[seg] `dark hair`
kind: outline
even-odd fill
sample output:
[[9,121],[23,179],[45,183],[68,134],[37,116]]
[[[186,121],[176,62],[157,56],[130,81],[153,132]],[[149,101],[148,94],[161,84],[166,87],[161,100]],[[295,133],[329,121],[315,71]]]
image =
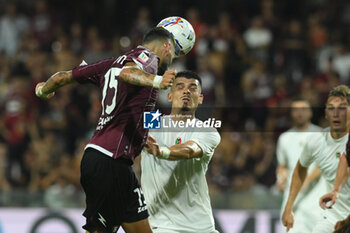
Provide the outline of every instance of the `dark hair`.
[[143,42],[141,43],[145,44],[158,40],[170,40],[173,44],[175,48],[175,44],[173,36],[170,32],[165,29],[161,27],[155,27],[151,29],[144,35]]
[[182,71],[177,73],[175,77],[175,79],[181,77],[183,77],[189,79],[193,79],[191,78],[198,80],[200,84],[201,88],[202,86],[202,81],[199,75],[196,73],[192,71],[186,70],[188,71]]
[[348,87],[345,85],[341,85],[334,87],[329,93],[328,98],[333,97],[344,97],[349,105],[350,103],[350,91],[349,87]]

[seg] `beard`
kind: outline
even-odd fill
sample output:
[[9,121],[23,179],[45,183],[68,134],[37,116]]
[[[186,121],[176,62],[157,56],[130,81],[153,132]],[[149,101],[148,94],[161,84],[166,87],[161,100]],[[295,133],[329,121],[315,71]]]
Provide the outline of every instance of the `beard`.
[[187,106],[184,106],[181,108],[181,112],[190,112],[191,110],[191,108]]
[[168,68],[168,64],[167,64],[163,62],[164,63],[159,64],[158,68],[157,75],[164,75],[165,72]]

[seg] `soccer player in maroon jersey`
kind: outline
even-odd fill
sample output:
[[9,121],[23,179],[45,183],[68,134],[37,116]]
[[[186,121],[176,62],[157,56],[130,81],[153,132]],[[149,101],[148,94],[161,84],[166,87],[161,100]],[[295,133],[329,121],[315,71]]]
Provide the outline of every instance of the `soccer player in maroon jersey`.
[[135,157],[139,155],[146,142],[148,130],[143,129],[143,112],[153,110],[158,94],[158,89],[165,89],[171,86],[175,77],[175,70],[167,70],[174,57],[174,41],[172,35],[166,30],[162,28],[153,28],[144,36],[143,44],[119,57],[104,60],[93,64],[79,66],[70,71],[62,71],[53,75],[45,82],[36,85],[36,95],[43,99],[51,98],[56,90],[65,85],[75,83],[92,83],[98,86],[102,93],[102,112],[95,133],[85,148],[81,164],[81,183],[86,195],[86,209],[83,215],[86,217],[86,224],[82,227],[91,233],[95,232],[112,233],[116,232],[121,225],[127,233],[145,233],[152,232],[147,219],[148,214],[143,195],[131,166]]

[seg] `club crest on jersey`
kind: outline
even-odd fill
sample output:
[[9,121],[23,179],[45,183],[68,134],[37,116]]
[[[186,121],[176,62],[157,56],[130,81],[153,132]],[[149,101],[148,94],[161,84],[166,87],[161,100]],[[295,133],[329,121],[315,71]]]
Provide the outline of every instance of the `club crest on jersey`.
[[143,63],[146,63],[148,61],[149,57],[145,52],[143,52],[138,56],[137,60]]
[[339,153],[341,152],[336,152],[336,158],[339,158],[341,154]]
[[181,139],[182,138],[178,137],[175,142],[175,144],[181,144]]

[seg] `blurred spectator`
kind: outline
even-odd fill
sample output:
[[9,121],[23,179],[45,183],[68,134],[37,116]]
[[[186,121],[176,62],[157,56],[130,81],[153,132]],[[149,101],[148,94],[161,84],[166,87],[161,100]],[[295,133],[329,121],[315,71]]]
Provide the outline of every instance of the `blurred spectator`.
[[6,56],[10,58],[14,56],[17,51],[21,37],[28,30],[29,24],[28,19],[24,16],[18,14],[16,5],[12,2],[8,2],[5,8],[5,14],[0,19],[0,53],[5,51]]
[[286,71],[287,77],[296,82],[300,82],[303,73],[306,69],[307,62],[306,57],[305,43],[305,39],[304,35],[300,21],[296,20],[289,21],[289,24],[287,30],[284,34],[282,43],[284,56],[284,68]]
[[31,21],[32,32],[35,38],[39,43],[41,48],[47,51],[49,51],[50,47],[50,43],[52,42],[54,30],[54,26],[52,21],[50,11],[49,13],[48,8],[47,1],[43,0],[39,0],[35,2],[35,13]]
[[90,27],[87,32],[87,45],[85,49],[85,51],[83,55],[83,59],[89,64],[94,62],[108,58],[112,56],[112,54],[106,50],[106,45],[102,39],[100,37],[98,29],[95,27]]
[[250,50],[251,56],[257,59],[259,59],[263,61],[267,61],[268,57],[268,50],[270,45],[271,45],[273,38],[272,32],[267,28],[264,25],[264,23],[261,17],[256,17],[252,19],[251,26],[244,32],[243,37],[247,45]]

